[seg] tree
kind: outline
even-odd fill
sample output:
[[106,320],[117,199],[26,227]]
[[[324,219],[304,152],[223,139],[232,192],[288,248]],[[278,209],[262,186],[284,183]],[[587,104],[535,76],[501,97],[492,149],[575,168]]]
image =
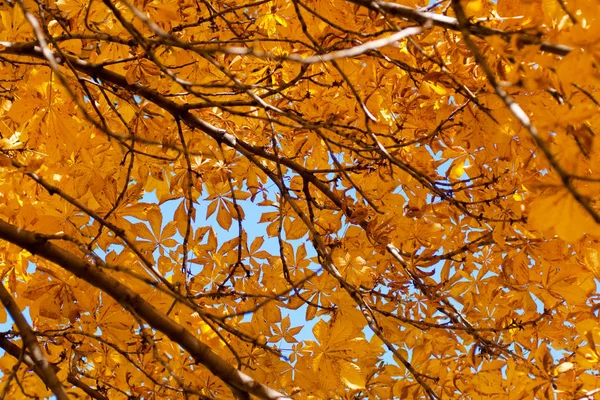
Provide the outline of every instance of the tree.
[[140,1],[18,0],[0,4],[0,289],[0,322],[9,322],[0,337],[1,398],[49,397],[106,399],[469,398],[590,398],[599,391],[600,333],[597,286],[600,275],[600,145],[596,137],[600,127],[600,3],[587,0],[404,0],[398,3],[375,0]]

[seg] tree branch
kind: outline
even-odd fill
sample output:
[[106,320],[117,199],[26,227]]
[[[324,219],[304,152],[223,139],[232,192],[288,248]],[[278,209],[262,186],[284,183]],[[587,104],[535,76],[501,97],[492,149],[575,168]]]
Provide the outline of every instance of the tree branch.
[[31,354],[31,360],[39,372],[38,375],[56,396],[58,400],[68,400],[68,397],[61,383],[58,379],[53,368],[44,355],[37,341],[35,334],[26,320],[12,296],[0,282],[0,300],[14,321],[21,336],[24,344]]
[[36,233],[19,228],[0,219],[0,238],[58,265],[76,276],[108,294],[122,306],[133,310],[153,328],[163,333],[191,354],[196,362],[206,367],[209,371],[229,385],[242,391],[247,392],[261,399],[270,400],[285,400],[290,398],[256,381],[241,371],[236,369],[212,351],[210,347],[200,341],[187,330],[159,311],[131,289],[75,255],[47,241]]
[[[440,14],[424,11],[399,4],[389,2],[373,0],[347,0],[353,3],[362,6],[374,11],[383,12],[405,20],[422,24],[429,23],[442,28],[457,31],[461,31],[461,26],[458,20],[455,18]],[[470,34],[481,37],[492,36],[500,36],[506,39],[515,34],[519,35],[519,42],[527,45],[539,45],[541,50],[553,54],[564,56],[571,52],[574,48],[564,45],[556,44],[540,40],[537,36],[530,35],[522,33],[508,32],[498,29],[486,27],[478,24],[469,24],[467,28]]]
[[[109,400],[104,396],[95,389],[89,386],[71,374],[69,374],[67,380],[68,382],[84,391],[87,395],[96,400]],[[19,359],[22,349],[8,339],[3,335],[0,335],[0,347],[9,354],[15,358]],[[41,371],[29,354],[25,354],[23,357],[23,361],[27,366],[31,367],[36,374],[42,378]],[[51,365],[58,372],[58,367]]]

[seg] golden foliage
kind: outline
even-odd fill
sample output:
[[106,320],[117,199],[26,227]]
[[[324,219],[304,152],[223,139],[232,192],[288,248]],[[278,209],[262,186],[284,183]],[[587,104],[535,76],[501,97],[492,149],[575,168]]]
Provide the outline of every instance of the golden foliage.
[[0,4],[0,270],[2,275],[0,324],[2,398],[42,397],[111,399],[344,398],[583,398],[599,391],[600,337],[598,283],[600,279],[600,48],[600,2],[585,0],[400,0],[393,2],[363,0],[153,1],[16,0]]

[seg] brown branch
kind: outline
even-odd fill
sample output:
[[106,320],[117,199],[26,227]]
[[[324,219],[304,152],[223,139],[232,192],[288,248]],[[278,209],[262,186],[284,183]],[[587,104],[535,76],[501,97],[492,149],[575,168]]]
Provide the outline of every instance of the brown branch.
[[17,304],[11,295],[0,282],[0,300],[12,318],[22,338],[24,344],[30,352],[32,361],[39,372],[38,374],[47,386],[56,396],[58,400],[69,400],[64,388],[58,379],[52,366],[48,361],[42,351],[38,343],[35,335],[29,324],[21,312]]
[[[12,381],[14,380],[18,382],[17,374],[19,369],[21,365],[24,361],[25,354],[24,349],[18,348],[19,352],[17,357],[17,362],[13,366],[11,371],[7,378],[1,393],[0,394],[0,400],[4,400],[10,389]],[[33,360],[30,361],[34,364]]]
[[153,328],[163,333],[172,340],[177,343],[191,355],[196,362],[206,367],[209,371],[229,385],[251,394],[261,399],[272,400],[284,400],[290,398],[258,382],[241,371],[236,369],[212,351],[210,347],[200,341],[186,329],[169,318],[154,307],[135,292],[117,280],[107,275],[97,268],[69,252],[47,241],[36,233],[19,228],[0,219],[0,238],[43,258],[54,263],[109,295],[125,308],[132,309]]
[[[84,391],[87,395],[96,400],[108,400],[106,397],[74,376],[73,374],[69,374],[67,378],[68,382]],[[21,356],[23,349],[12,342],[4,335],[0,335],[0,347],[7,353],[18,360]],[[32,369],[37,375],[41,377],[41,372],[29,354],[23,354],[23,362]],[[53,365],[52,368],[58,372],[59,368]]]
[[187,169],[186,182],[186,189],[185,204],[187,208],[186,213],[186,229],[184,234],[182,246],[183,248],[183,258],[181,266],[183,274],[186,278],[184,282],[186,293],[189,293],[189,279],[190,272],[187,265],[189,249],[188,247],[192,226],[192,222],[195,218],[194,200],[192,192],[194,185],[193,181],[194,171],[192,165],[190,156],[185,138],[183,132],[180,120],[177,116],[175,120],[179,137],[182,147]]
[[[367,8],[374,11],[381,12],[409,21],[424,24],[430,23],[435,26],[450,30],[461,31],[461,25],[457,19],[449,16],[424,11],[399,4],[389,2],[373,0],[347,0],[350,2]],[[467,28],[470,34],[480,37],[493,36],[500,36],[507,40],[512,35],[519,35],[520,44],[539,45],[541,50],[553,54],[564,56],[571,52],[573,48],[569,46],[542,41],[537,36],[514,32],[509,32],[499,29],[491,28],[478,24],[468,24]]]

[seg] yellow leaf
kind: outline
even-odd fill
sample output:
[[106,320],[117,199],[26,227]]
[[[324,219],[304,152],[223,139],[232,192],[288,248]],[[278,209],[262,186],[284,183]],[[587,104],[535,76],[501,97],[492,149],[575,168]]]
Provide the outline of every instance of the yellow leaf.
[[423,363],[428,359],[430,355],[425,345],[423,344],[419,344],[413,348],[412,353],[411,360],[411,364],[415,366],[419,366]]
[[584,262],[587,268],[594,274],[596,278],[600,279],[600,251],[596,248],[587,248],[583,251],[584,257]]
[[52,299],[46,297],[45,301],[41,301],[39,304],[39,314],[44,317],[55,320],[60,318],[60,306]]
[[340,377],[343,383],[349,388],[353,390],[364,389],[366,384],[366,379],[361,371],[360,367],[353,363],[349,362],[341,362],[341,366]]
[[288,25],[286,20],[280,16],[276,14],[275,13],[274,17],[277,22],[281,25],[285,27],[289,26]]
[[451,166],[448,173],[448,177],[454,179],[460,179],[463,175],[465,171],[465,166],[467,159],[463,157],[459,159],[454,161]]
[[[306,319],[308,321],[312,320],[315,316],[316,315],[317,309],[315,306],[309,305],[306,308],[305,320]],[[312,301],[314,302],[314,297]]]
[[425,82],[435,93],[439,95],[443,95],[447,94],[447,90],[443,87],[439,85],[429,82]]
[[468,0],[467,5],[466,3],[465,9],[466,13],[470,16],[479,12],[483,9],[483,1],[481,0]]
[[156,238],[160,237],[160,234],[162,226],[162,214],[158,207],[154,207],[147,211],[146,216],[150,225],[152,229],[152,232]]
[[216,211],[218,204],[218,200],[214,200],[207,206],[206,218],[208,218]]
[[179,234],[183,237],[187,229],[187,215],[185,209],[185,201],[181,201],[176,210],[173,218],[176,224],[177,230]]
[[308,232],[308,228],[300,218],[295,218],[288,223],[289,219],[286,219],[285,230],[286,235],[286,239],[291,240],[295,240],[300,239],[305,236]]
[[232,218],[226,207],[222,206],[220,206],[217,215],[217,221],[220,226],[225,230],[229,230],[232,224]]
[[575,199],[567,190],[561,188],[553,193],[534,201],[531,203],[528,221],[533,228],[543,232],[547,232],[550,236],[556,234],[562,239],[568,242],[574,242],[581,238],[584,234],[600,235],[600,226],[592,218],[589,214]]
[[554,373],[555,376],[559,375],[572,369],[573,369],[574,365],[573,363],[569,362],[563,362],[555,368]]
[[264,238],[261,236],[257,236],[253,241],[250,247],[250,248],[249,252],[252,254],[256,253],[260,248],[264,242]]

